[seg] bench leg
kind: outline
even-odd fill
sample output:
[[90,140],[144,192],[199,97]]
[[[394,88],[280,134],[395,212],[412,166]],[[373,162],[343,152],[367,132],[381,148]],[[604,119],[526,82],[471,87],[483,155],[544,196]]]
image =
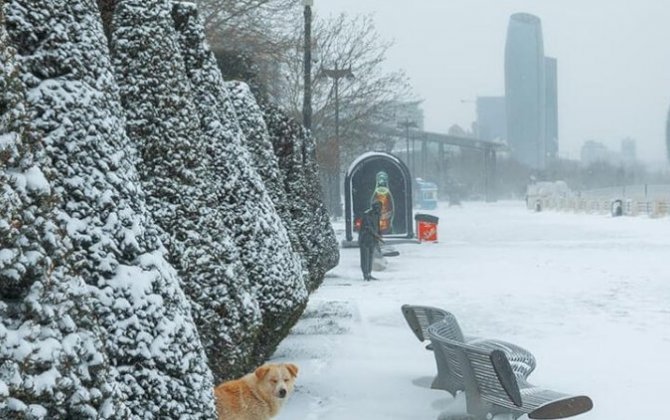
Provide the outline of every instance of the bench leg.
[[460,414],[456,415],[452,414],[448,414],[444,415],[445,414],[438,416],[438,420],[476,420],[474,416],[469,415],[465,414]]
[[[438,418],[438,420],[477,420],[477,416],[466,414],[450,414],[442,413]],[[517,418],[512,414],[499,414],[490,418],[490,420],[514,420]],[[488,415],[486,418],[489,419]]]
[[517,418],[512,414],[497,414],[491,419],[494,420],[514,420]]

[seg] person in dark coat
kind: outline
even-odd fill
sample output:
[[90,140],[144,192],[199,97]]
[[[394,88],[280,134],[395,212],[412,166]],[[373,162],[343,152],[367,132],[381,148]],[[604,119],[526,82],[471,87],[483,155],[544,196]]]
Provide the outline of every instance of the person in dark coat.
[[375,278],[371,275],[373,255],[378,243],[383,242],[381,236],[379,220],[380,220],[382,204],[376,200],[370,208],[364,213],[358,238],[360,253],[361,268],[363,274],[364,280],[368,281]]

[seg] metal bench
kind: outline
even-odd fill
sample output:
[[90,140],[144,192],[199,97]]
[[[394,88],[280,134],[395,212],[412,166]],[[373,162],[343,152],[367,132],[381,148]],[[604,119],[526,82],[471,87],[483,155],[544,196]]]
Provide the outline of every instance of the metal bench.
[[[535,357],[527,350],[514,344],[500,340],[464,336],[460,327],[454,315],[443,309],[432,307],[406,304],[402,306],[402,312],[410,328],[421,343],[430,339],[427,330],[430,325],[442,321],[442,331],[444,335],[451,339],[480,347],[486,349],[503,351],[507,356],[516,375],[523,379],[527,378],[536,366]],[[430,388],[446,390],[455,396],[457,392],[465,390],[463,382],[454,376],[444,362],[444,358],[439,355],[439,349],[435,356],[438,373]],[[433,344],[429,344],[426,348],[430,350],[434,350]]]
[[467,413],[472,420],[488,420],[500,415],[514,420],[526,413],[530,419],[556,419],[569,417],[587,412],[594,406],[591,400],[588,396],[574,396],[538,387],[529,383],[522,377],[516,375],[505,352],[499,349],[485,348],[455,340],[451,337],[452,327],[448,321],[440,321],[429,326],[427,331],[433,345],[436,357],[442,358],[454,380],[464,384]]

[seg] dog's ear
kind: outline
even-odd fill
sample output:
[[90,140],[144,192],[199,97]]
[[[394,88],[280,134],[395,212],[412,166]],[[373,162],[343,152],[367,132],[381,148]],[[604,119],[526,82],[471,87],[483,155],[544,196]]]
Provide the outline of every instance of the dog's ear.
[[293,377],[297,377],[298,371],[299,370],[297,365],[289,363],[284,365],[286,366],[286,367],[289,372]]
[[267,374],[268,373],[270,368],[268,366],[264,365],[259,367],[255,370],[255,375],[258,380],[262,380]]

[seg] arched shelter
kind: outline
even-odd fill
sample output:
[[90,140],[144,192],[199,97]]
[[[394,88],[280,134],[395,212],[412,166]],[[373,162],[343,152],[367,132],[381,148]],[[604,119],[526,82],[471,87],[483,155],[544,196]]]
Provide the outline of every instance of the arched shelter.
[[350,166],[346,174],[345,183],[345,211],[346,239],[343,246],[354,245],[354,235],[361,217],[374,201],[380,201],[382,205],[382,214],[380,224],[382,235],[386,241],[396,242],[414,238],[413,223],[412,194],[412,182],[410,173],[406,165],[397,157],[391,154],[383,152],[368,152],[358,157]]

